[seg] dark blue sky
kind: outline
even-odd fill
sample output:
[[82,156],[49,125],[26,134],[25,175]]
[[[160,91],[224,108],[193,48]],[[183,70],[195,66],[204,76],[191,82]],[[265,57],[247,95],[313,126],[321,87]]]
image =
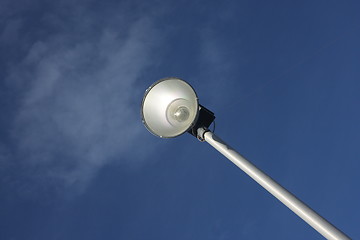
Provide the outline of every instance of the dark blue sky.
[[174,139],[165,140],[154,137],[141,125],[139,109],[144,90],[159,78],[174,76],[187,80],[197,91],[201,103],[216,113],[216,134],[339,228],[354,239],[359,239],[360,165],[360,5],[358,1],[144,1],[106,1],[78,0],[46,1],[2,0],[0,4],[0,163],[0,240],[99,239],[204,239],[323,239],[320,235],[214,149],[187,134]]

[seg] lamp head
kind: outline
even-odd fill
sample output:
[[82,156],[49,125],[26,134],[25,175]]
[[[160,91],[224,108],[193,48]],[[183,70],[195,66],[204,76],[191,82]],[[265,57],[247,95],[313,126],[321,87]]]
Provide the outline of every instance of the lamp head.
[[178,136],[186,132],[194,126],[197,120],[199,113],[199,109],[198,98],[193,88],[186,82],[178,78],[173,77],[159,80],[150,86],[146,91],[142,101],[141,110],[142,121],[147,129],[154,135],[164,138],[170,138]]

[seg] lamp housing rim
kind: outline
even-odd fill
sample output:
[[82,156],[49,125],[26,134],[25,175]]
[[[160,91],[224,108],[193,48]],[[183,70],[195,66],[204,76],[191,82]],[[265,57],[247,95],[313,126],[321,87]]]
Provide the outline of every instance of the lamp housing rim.
[[[155,136],[162,138],[174,138],[179,136],[187,132],[195,126],[198,120],[199,114],[199,107],[200,105],[198,96],[194,88],[186,81],[180,78],[176,77],[167,77],[158,80],[149,86],[145,91],[141,104],[140,112],[141,118],[143,124],[149,132]],[[194,119],[187,129],[178,134],[174,136],[163,136],[159,135],[152,131],[152,130],[148,125],[146,122],[143,109],[145,100],[149,92],[157,85],[162,82],[169,80],[179,80],[186,83],[192,90],[194,92],[196,104],[197,105],[196,114]]]

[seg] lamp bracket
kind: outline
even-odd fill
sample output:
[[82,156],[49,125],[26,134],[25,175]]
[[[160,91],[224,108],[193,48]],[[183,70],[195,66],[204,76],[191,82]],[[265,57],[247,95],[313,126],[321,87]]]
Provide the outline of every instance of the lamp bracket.
[[198,131],[197,131],[199,128],[208,129],[212,122],[214,121],[215,117],[214,113],[200,104],[199,105],[199,115],[197,120],[195,124],[188,132],[189,133],[200,140],[201,141],[203,141],[202,137],[198,135]]

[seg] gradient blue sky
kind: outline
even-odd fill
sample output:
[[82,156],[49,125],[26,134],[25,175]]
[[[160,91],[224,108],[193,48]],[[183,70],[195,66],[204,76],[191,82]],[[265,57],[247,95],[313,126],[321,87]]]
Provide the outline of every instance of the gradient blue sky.
[[243,239],[323,239],[320,235],[206,143],[201,143],[188,134],[175,139],[163,140],[150,135],[140,122],[139,109],[144,90],[155,81],[163,77],[176,76],[187,80],[197,91],[201,103],[216,113],[216,134],[354,239],[360,239],[360,173],[360,6],[359,1],[160,1],[118,1],[70,0],[50,1],[1,0],[0,8],[0,240],[113,239],[182,239],[210,240]]

